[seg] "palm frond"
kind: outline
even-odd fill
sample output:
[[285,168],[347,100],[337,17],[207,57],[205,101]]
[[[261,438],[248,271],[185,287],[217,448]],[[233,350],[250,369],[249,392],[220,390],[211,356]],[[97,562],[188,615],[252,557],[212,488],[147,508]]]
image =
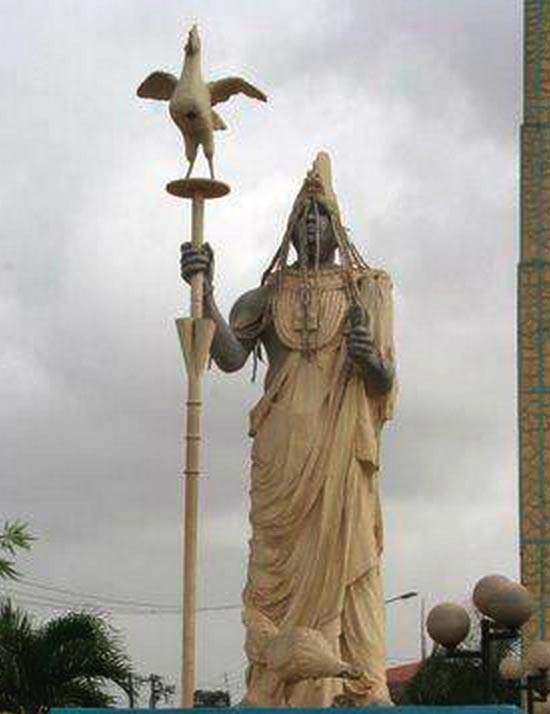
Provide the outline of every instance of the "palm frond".
[[128,693],[130,676],[132,669],[117,632],[102,617],[86,612],[73,612],[50,621],[43,626],[38,633],[39,645],[48,659],[48,678],[59,687],[81,677],[86,677],[91,681],[110,681]]
[[114,697],[106,693],[99,683],[85,678],[78,678],[60,687],[58,693],[56,706],[73,707],[109,707],[113,706],[115,702]]
[[0,579],[16,580],[20,575],[13,565],[13,561],[4,558],[0,558]]
[[29,550],[35,538],[29,533],[27,524],[20,521],[5,521],[2,530],[0,530],[0,550],[11,557],[0,557],[0,579],[16,580],[19,576],[19,572],[15,569],[13,557],[16,555],[16,550]]
[[17,608],[8,600],[0,603],[0,706],[12,711],[22,709],[31,712],[38,712],[41,707],[62,706],[108,706],[113,701],[108,692],[108,684],[115,684],[129,694],[132,669],[118,634],[103,617],[87,612],[71,612],[52,619],[36,627],[25,612]]
[[30,550],[32,542],[36,539],[28,532],[28,524],[20,521],[5,521],[2,532],[0,530],[0,548],[14,555],[17,549],[26,550]]

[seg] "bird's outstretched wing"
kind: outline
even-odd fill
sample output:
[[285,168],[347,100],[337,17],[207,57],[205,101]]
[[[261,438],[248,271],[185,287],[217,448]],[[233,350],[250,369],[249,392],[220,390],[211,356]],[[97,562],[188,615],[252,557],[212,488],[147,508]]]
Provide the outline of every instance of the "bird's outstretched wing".
[[175,76],[170,73],[161,71],[157,71],[150,74],[140,85],[137,90],[138,97],[162,100],[170,100],[177,84],[177,80]]
[[236,94],[241,93],[264,102],[267,102],[267,96],[261,91],[254,86],[243,79],[238,77],[231,77],[216,81],[209,82],[208,86],[210,93],[212,105],[228,100],[232,96]]

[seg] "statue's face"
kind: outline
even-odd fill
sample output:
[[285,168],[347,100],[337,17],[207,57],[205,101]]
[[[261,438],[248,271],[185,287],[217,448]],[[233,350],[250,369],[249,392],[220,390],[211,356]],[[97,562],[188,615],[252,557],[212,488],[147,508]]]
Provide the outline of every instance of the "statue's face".
[[294,227],[291,240],[299,259],[305,257],[309,265],[315,265],[317,258],[320,264],[332,261],[337,245],[331,220],[326,208],[312,198],[305,206]]

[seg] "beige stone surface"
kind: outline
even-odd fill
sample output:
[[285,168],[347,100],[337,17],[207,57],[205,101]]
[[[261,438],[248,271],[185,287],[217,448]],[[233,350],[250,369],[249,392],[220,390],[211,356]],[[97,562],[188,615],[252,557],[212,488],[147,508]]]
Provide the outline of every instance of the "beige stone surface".
[[267,668],[276,673],[285,684],[292,684],[305,679],[329,677],[338,677],[352,679],[358,679],[362,673],[334,654],[330,645],[320,631],[311,628],[297,627],[289,631],[281,633],[271,640],[265,651],[265,659]]

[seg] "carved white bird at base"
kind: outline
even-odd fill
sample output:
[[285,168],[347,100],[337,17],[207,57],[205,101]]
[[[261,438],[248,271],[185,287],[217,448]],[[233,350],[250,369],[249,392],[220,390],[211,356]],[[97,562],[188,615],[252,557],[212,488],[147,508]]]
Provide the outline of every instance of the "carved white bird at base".
[[214,130],[222,130],[227,128],[223,120],[211,107],[225,101],[235,94],[241,93],[264,102],[268,100],[266,95],[251,84],[238,77],[231,77],[211,82],[205,82],[202,77],[201,64],[201,44],[196,24],[189,32],[182,71],[179,80],[172,74],[161,71],[153,72],[142,82],[137,91],[138,97],[169,101],[169,111],[172,118],[182,133],[184,139],[186,159],[190,162],[186,178],[191,174],[200,144],[209,163],[210,177],[214,179],[213,157],[214,153]]

